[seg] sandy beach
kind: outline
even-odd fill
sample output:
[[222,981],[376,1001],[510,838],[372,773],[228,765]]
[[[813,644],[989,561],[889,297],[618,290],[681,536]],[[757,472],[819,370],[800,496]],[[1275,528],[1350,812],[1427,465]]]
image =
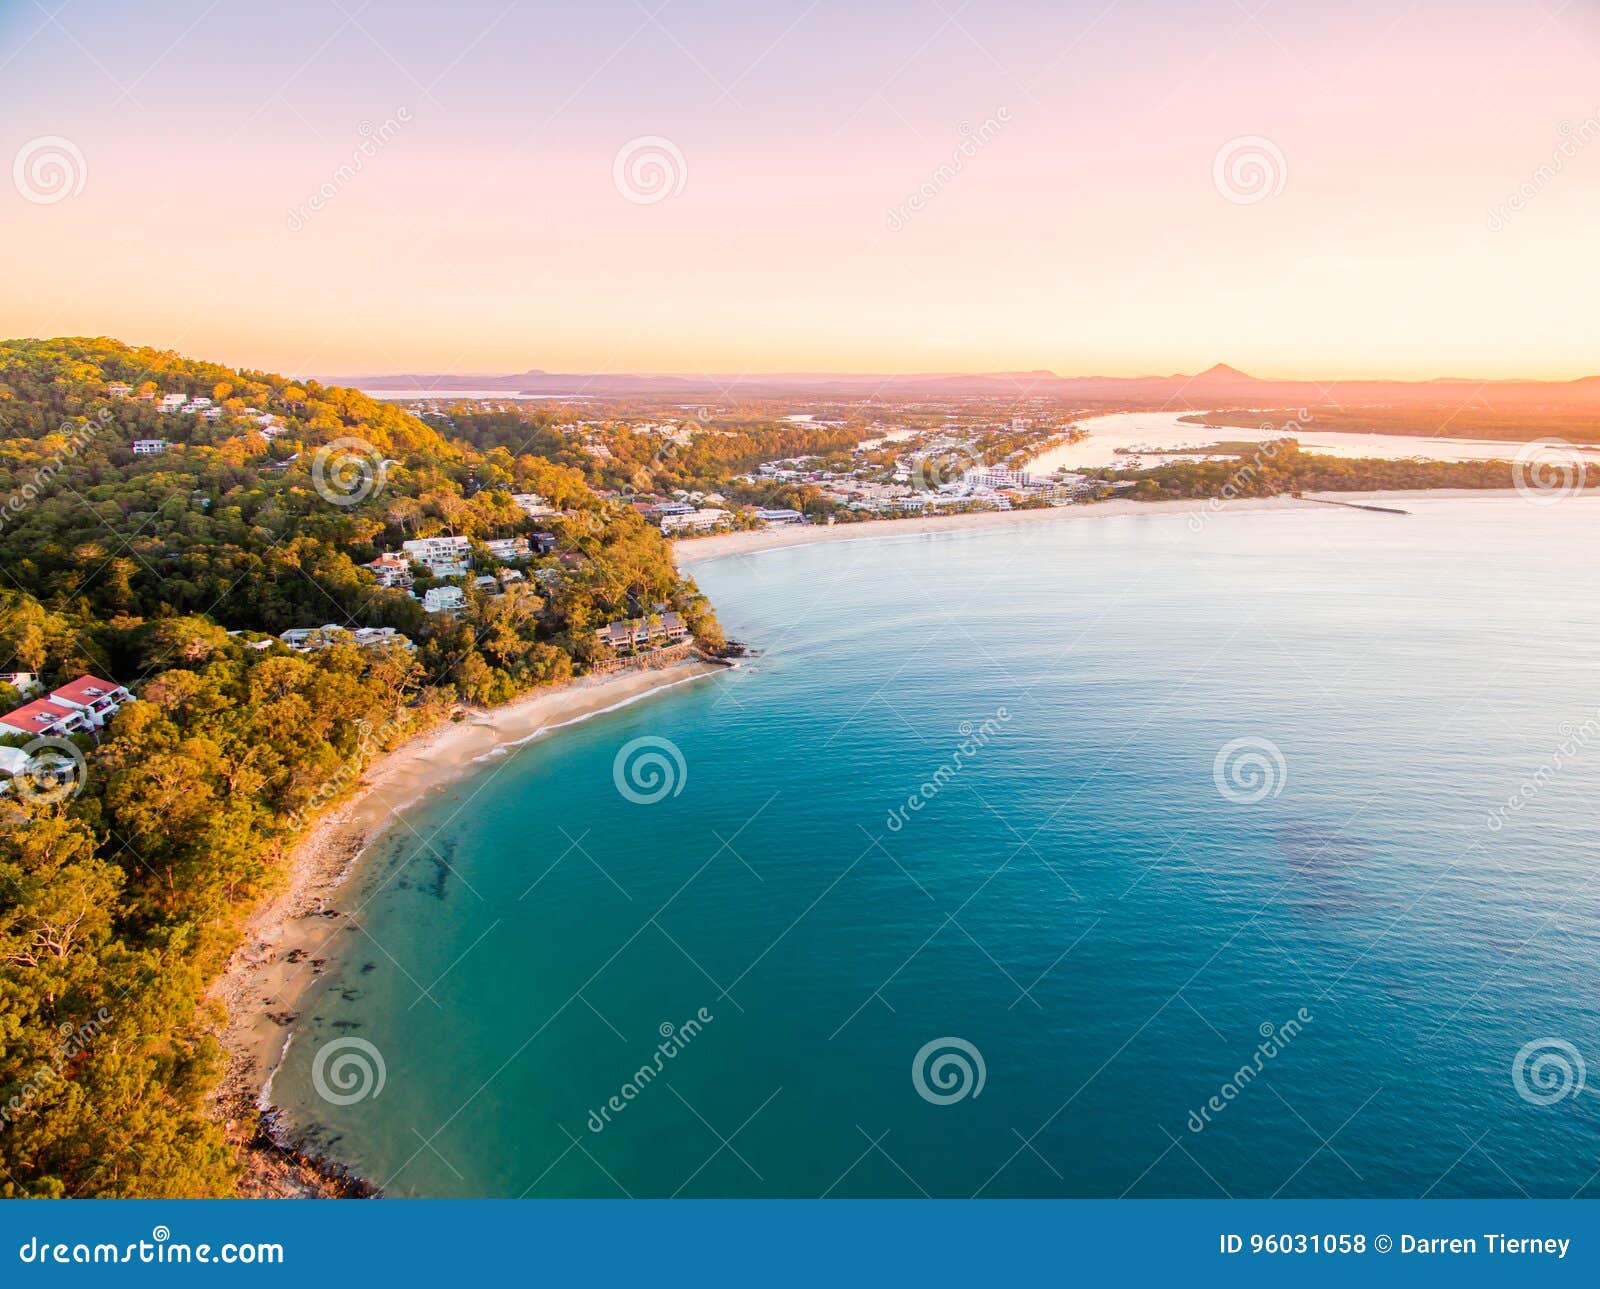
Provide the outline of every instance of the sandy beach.
[[1517,497],[1515,489],[1437,489],[1433,490],[1309,494],[1305,497],[1243,498],[1223,503],[1215,510],[1207,500],[1138,501],[1124,498],[1060,507],[906,518],[831,525],[791,525],[673,541],[673,551],[680,567],[706,560],[817,542],[855,540],[978,529],[1135,516],[1299,511],[1318,512],[1325,509],[1324,502],[1402,506],[1408,501]]
[[296,1009],[350,919],[337,900],[363,852],[403,811],[478,769],[483,758],[566,726],[722,670],[717,664],[689,660],[663,669],[581,679],[559,689],[540,691],[495,709],[463,709],[462,719],[443,722],[372,763],[354,793],[317,819],[290,854],[286,885],[250,915],[238,947],[207,997],[224,1008],[227,1020],[218,1037],[228,1055],[229,1069],[216,1095],[219,1112],[233,1125],[270,1101],[270,1079],[292,1029]]

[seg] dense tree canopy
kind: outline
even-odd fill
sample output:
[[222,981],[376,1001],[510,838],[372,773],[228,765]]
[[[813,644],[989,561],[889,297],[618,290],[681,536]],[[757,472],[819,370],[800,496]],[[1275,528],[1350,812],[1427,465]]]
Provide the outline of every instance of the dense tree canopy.
[[[236,1165],[205,1105],[221,1064],[202,993],[233,947],[244,911],[277,881],[298,830],[337,784],[354,783],[364,761],[445,716],[456,702],[494,703],[585,670],[599,623],[671,603],[708,644],[721,642],[709,605],[676,571],[663,538],[629,509],[596,496],[560,441],[480,448],[353,391],[229,369],[100,339],[0,343],[0,670],[37,671],[52,687],[88,671],[136,689],[96,743],[81,739],[89,771],[77,796],[45,803],[14,792],[0,802],[0,1195],[228,1195]],[[497,567],[480,542],[550,528],[557,551],[529,562],[500,595],[469,588],[462,614],[428,616],[404,590],[380,588],[363,564],[412,536],[463,535],[476,542],[477,573]],[[261,636],[326,623],[398,627],[417,647],[340,645],[301,655]],[[320,450],[354,452],[374,485],[355,500],[318,490]],[[161,412],[139,392],[210,397],[224,409],[217,419]],[[563,514],[532,520],[511,501],[512,492],[538,492]],[[166,452],[135,456],[139,439],[168,439]],[[272,439],[259,433],[262,415],[274,418]]]

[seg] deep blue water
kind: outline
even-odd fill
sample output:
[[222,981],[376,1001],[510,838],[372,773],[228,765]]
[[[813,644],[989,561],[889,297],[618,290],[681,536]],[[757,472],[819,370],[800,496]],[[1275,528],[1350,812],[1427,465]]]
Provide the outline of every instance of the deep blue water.
[[[274,1095],[337,1153],[397,1195],[1574,1195],[1600,1171],[1600,1099],[1577,1088],[1578,1058],[1600,1061],[1600,580],[1593,537],[1600,502],[1415,501],[1407,518],[1345,511],[1212,516],[1198,534],[1179,516],[1150,516],[827,544],[714,561],[693,569],[732,634],[764,650],[753,663],[530,744],[412,812],[376,851],[352,900],[362,910],[299,1027]],[[956,1037],[982,1056],[982,1092],[943,1104],[918,1094],[912,1064],[925,1043]],[[314,1087],[313,1067],[354,1038],[382,1055],[382,1092],[334,1105]],[[618,752],[641,737],[671,742],[658,765],[676,791],[648,805],[626,800],[613,777]],[[654,1074],[663,1025],[698,1024]],[[1217,780],[1218,751],[1240,739],[1240,781]],[[1524,804],[1488,822],[1526,782]]]

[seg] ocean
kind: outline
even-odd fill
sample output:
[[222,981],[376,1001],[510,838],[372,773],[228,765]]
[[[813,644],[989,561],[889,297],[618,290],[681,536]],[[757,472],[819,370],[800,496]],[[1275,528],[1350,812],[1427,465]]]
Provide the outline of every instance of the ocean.
[[356,911],[302,1010],[272,1095],[316,1145],[398,1196],[1567,1196],[1592,1193],[1600,1161],[1600,1111],[1584,1060],[1600,1060],[1600,580],[1591,545],[1600,502],[1418,498],[1403,516],[1350,511],[1164,514],[798,546],[695,565],[730,634],[761,650],[742,666],[522,746],[411,809],[373,849],[345,902]]

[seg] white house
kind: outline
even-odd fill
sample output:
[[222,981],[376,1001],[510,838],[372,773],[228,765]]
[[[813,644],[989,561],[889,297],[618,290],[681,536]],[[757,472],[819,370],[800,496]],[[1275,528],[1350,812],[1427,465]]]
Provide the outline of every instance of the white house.
[[133,455],[157,455],[165,452],[169,446],[169,442],[164,439],[148,439],[146,440],[135,440],[132,445]]
[[471,568],[470,542],[465,536],[435,536],[402,542],[402,550],[408,558],[426,566],[434,577],[443,578],[462,576]]
[[528,558],[532,553],[528,539],[524,537],[487,540],[484,545],[495,558],[505,561]]
[[218,421],[224,416],[224,409],[218,406],[211,406],[204,409],[201,414],[203,418],[212,421]]
[[529,493],[512,494],[511,500],[526,514],[532,517],[539,517],[556,513],[540,495]]
[[132,392],[132,386],[125,383],[114,382],[107,385],[107,395],[113,398],[123,399],[129,397]]
[[187,402],[187,396],[183,394],[174,394],[170,393],[163,396],[157,405],[158,411],[165,413],[175,412]]
[[424,610],[428,613],[454,613],[465,607],[465,598],[461,587],[452,585],[432,588],[425,592],[423,603]]
[[132,700],[133,696],[125,687],[90,676],[83,676],[53,691],[47,700],[60,707],[76,710],[83,713],[87,726],[94,729],[101,728],[122,704]]
[[208,397],[194,397],[178,410],[185,414],[195,414],[210,408],[213,404],[213,400]]
[[4,683],[14,689],[23,696],[27,696],[36,692],[41,688],[37,673],[29,671],[12,671],[10,672],[0,672],[0,683]]

